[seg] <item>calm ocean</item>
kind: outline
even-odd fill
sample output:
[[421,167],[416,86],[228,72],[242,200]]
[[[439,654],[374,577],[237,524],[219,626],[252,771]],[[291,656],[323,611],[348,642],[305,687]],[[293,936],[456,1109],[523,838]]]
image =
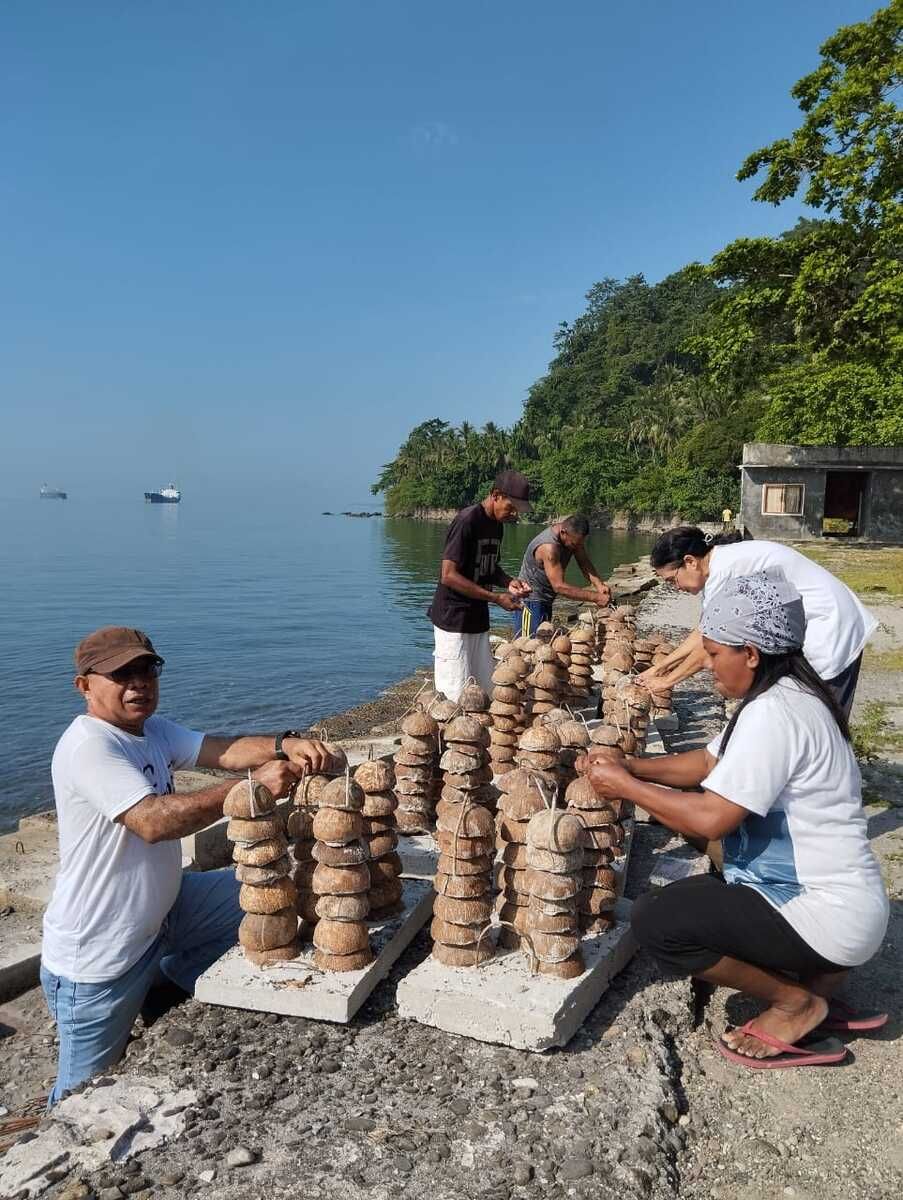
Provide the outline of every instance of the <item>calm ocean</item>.
[[[445,526],[426,522],[351,518],[293,511],[275,501],[229,498],[225,504],[188,495],[179,506],[144,504],[140,491],[116,505],[80,499],[53,501],[29,497],[0,502],[0,556],[4,598],[0,643],[0,831],[10,828],[18,817],[52,805],[49,765],[54,743],[81,706],[72,684],[72,651],[78,639],[96,626],[116,623],[146,629],[167,663],[161,683],[161,713],[203,730],[231,732],[300,727],[364,701],[431,660],[432,628],[424,613],[435,583]],[[591,537],[590,552],[602,574],[648,551],[649,538],[598,533]],[[513,574],[535,526],[508,527],[502,560]]]

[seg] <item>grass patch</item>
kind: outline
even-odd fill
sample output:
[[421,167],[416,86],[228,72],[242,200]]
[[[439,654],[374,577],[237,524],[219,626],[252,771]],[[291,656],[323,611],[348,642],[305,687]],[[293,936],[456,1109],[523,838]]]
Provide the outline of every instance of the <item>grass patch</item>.
[[898,671],[903,671],[903,647],[898,647],[885,651],[876,651],[866,646],[864,664],[870,669],[887,672]]
[[860,720],[851,724],[850,728],[853,751],[858,761],[862,763],[869,763],[878,759],[885,748],[885,740],[889,734],[889,723],[887,719],[887,704],[879,701],[870,701],[864,705]]
[[903,596],[903,548],[895,547],[869,548],[844,545],[801,543],[795,547],[803,554],[832,572],[854,591],[876,597],[882,596],[895,597]]

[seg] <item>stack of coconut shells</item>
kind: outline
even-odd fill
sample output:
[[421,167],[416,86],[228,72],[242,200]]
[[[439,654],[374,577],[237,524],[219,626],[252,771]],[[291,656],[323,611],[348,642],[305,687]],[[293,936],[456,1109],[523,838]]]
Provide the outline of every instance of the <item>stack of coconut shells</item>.
[[397,832],[410,835],[429,832],[434,827],[440,735],[438,720],[418,707],[401,721],[402,738],[400,746],[394,756],[395,791],[398,803],[396,814]]
[[368,896],[370,888],[369,849],[364,833],[363,817],[364,792],[347,769],[345,775],[333,779],[321,790],[313,823],[315,842],[313,855],[316,865],[313,875],[313,892],[317,895],[316,908],[318,920],[313,932],[314,963],[324,971],[360,970],[373,961],[367,924],[370,906]]
[[[581,932],[593,934],[606,931],[613,923],[612,913],[617,897],[616,874],[612,866],[614,859],[623,853],[624,829],[620,821],[622,801],[599,798],[594,791],[588,778],[581,776],[569,784],[566,793],[567,810],[579,821],[582,831],[583,858],[581,884],[577,905]],[[610,750],[612,757],[620,757],[620,751],[615,747]]]
[[[654,683],[650,689],[652,702],[650,716],[652,720],[669,717],[673,712],[672,692],[670,688],[655,687]],[[674,648],[672,644],[660,636],[656,636],[648,640],[654,646],[650,665],[657,666],[671,653]]]
[[554,794],[554,784],[548,784],[548,775],[517,766],[498,781],[499,795],[496,822],[496,848],[499,858],[495,868],[497,889],[496,908],[501,924],[499,943],[502,947],[517,949],[527,929],[529,896],[527,885],[527,833],[530,818],[546,808],[546,800]]
[[524,681],[529,671],[528,661],[519,653],[513,650],[502,658],[492,675],[493,689],[489,711],[492,721],[489,755],[494,776],[500,776],[513,769],[517,743],[526,723],[525,710]]
[[575,707],[585,707],[590,700],[592,684],[592,668],[595,652],[595,635],[593,629],[579,624],[570,633],[569,691],[571,704]]
[[[525,712],[528,724],[534,722],[544,714],[562,705],[567,700],[568,680],[568,669],[560,664],[558,653],[551,644],[554,638],[546,642],[541,640],[533,655],[533,671],[526,677]],[[566,641],[570,649],[569,639],[561,638],[562,642]]]
[[566,710],[554,710],[547,714],[543,723],[552,725],[559,739],[561,748],[558,757],[558,772],[560,785],[565,786],[576,777],[576,761],[590,745],[590,733],[587,726],[582,720],[574,718]]
[[439,851],[434,886],[437,893],[432,924],[433,956],[444,965],[460,967],[478,965],[493,956],[495,948],[488,932],[491,915],[492,856],[494,847],[494,824],[493,815],[496,793],[491,784],[491,771],[488,765],[489,732],[475,714],[462,714],[449,722],[445,729],[445,749],[442,756],[443,786],[437,810],[437,840]]
[[395,782],[393,767],[381,758],[360,764],[355,772],[354,779],[364,793],[362,816],[362,837],[367,845],[370,882],[368,897],[371,920],[386,917],[399,910],[403,889],[401,879],[402,863],[397,851],[398,837],[395,813],[398,803],[393,790]]
[[537,813],[528,822],[526,851],[528,892],[527,925],[528,944],[541,974],[568,979],[581,975],[586,970],[580,947],[578,907],[582,894],[585,828],[580,819],[572,813],[554,807]]
[[326,744],[331,756],[331,769],[329,773],[304,774],[293,791],[293,807],[288,817],[287,832],[295,865],[293,878],[297,891],[297,911],[305,927],[313,927],[319,919],[317,909],[317,897],[313,889],[313,878],[317,863],[314,857],[315,837],[312,825],[318,809],[320,796],[325,787],[336,777],[345,773],[348,764],[344,751],[338,747]]
[[627,754],[639,753],[644,750],[652,700],[651,695],[647,688],[626,679],[613,689],[613,694],[603,700],[603,712],[606,722],[615,726],[619,732],[619,746]]
[[224,814],[228,816],[227,837],[232,841],[237,880],[241,883],[239,903],[245,914],[239,926],[239,941],[247,958],[258,966],[295,959],[299,952],[296,889],[291,877],[291,863],[282,817],[277,813],[275,798],[265,786],[249,778],[235,785],[224,800]]

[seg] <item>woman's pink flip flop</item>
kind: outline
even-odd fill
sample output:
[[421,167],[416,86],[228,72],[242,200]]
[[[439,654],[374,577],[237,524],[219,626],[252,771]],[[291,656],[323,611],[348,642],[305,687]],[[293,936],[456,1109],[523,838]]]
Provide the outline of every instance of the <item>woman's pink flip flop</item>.
[[765,1058],[753,1058],[733,1050],[719,1037],[712,1039],[721,1056],[738,1065],[749,1069],[783,1069],[807,1066],[834,1065],[843,1061],[847,1055],[847,1048],[834,1037],[809,1043],[804,1047],[788,1044],[762,1030],[751,1020],[741,1027],[738,1032],[755,1037],[766,1045],[780,1052],[776,1055]]

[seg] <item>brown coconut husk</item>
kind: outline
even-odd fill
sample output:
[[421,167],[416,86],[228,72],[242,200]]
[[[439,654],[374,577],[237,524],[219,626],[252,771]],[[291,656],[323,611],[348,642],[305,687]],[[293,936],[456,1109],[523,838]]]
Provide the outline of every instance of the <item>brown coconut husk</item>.
[[271,813],[276,808],[276,799],[267,787],[258,781],[245,779],[234,785],[225,798],[223,806],[224,815],[231,818],[252,819]]
[[239,893],[239,905],[245,913],[271,914],[287,907],[295,905],[297,898],[297,890],[291,878],[286,876],[270,884],[254,885],[242,884]]
[[456,899],[467,900],[477,899],[490,894],[490,884],[485,875],[453,875],[437,873],[433,879],[434,888],[438,896],[445,896]]
[[440,942],[445,945],[454,946],[476,945],[480,941],[482,933],[486,923],[482,921],[470,925],[455,924],[434,916],[429,930],[434,942]]
[[255,866],[265,866],[281,858],[286,854],[288,847],[285,837],[276,837],[248,846],[234,845],[233,858],[236,863]]
[[450,853],[440,853],[437,860],[436,868],[437,874],[444,874],[456,876],[488,876],[492,865],[492,860],[487,853],[476,858],[468,859],[457,857]]
[[258,867],[242,864],[236,865],[235,874],[238,882],[256,885],[273,883],[283,876],[290,875],[292,871],[292,859],[286,854],[272,863],[262,867]]
[[540,974],[561,979],[568,979],[577,978],[585,972],[586,968],[582,953],[578,950],[574,955],[563,961],[554,963],[539,961],[538,970]]
[[243,819],[233,818],[227,823],[226,836],[229,841],[246,845],[250,845],[285,835],[285,825],[281,815],[277,812],[254,819]]
[[450,946],[435,941],[432,952],[433,957],[442,964],[451,967],[475,967],[491,959],[495,953],[495,947],[487,936],[481,943],[468,946]]
[[364,922],[338,921],[321,918],[313,931],[313,942],[315,947],[327,954],[344,956],[352,954],[357,954],[369,949],[369,934]]
[[338,844],[344,844],[359,839],[363,833],[363,820],[359,812],[338,808],[321,807],[316,813],[313,820],[313,836],[320,841]]
[[258,951],[275,949],[288,944],[298,936],[298,918],[294,905],[266,914],[248,913],[243,917],[238,930],[238,941],[243,948]]
[[374,959],[373,951],[368,948],[357,953],[345,955],[333,955],[315,948],[313,958],[314,964],[320,969],[327,972],[343,972],[361,970],[372,963]]
[[380,759],[360,763],[354,773],[354,780],[366,794],[379,793],[391,790],[394,784],[394,771],[390,764]]
[[360,923],[366,920],[370,912],[370,902],[368,893],[340,896],[332,895],[326,895],[315,898],[315,913],[318,918],[329,921],[343,921]]
[[318,864],[314,872],[312,883],[312,891],[318,895],[346,895],[366,892],[370,885],[369,869],[366,864],[336,868]]
[[292,961],[300,955],[300,945],[296,939],[280,947],[266,950],[256,951],[246,948],[244,952],[246,959],[255,965],[262,966],[268,966],[279,962]]
[[434,904],[434,917],[443,922],[450,924],[482,927],[491,920],[492,904],[490,898],[455,898],[437,894]]
[[368,846],[362,839],[347,844],[335,845],[324,842],[316,842],[313,848],[312,855],[315,862],[330,867],[340,867],[358,865],[368,862],[370,857]]

